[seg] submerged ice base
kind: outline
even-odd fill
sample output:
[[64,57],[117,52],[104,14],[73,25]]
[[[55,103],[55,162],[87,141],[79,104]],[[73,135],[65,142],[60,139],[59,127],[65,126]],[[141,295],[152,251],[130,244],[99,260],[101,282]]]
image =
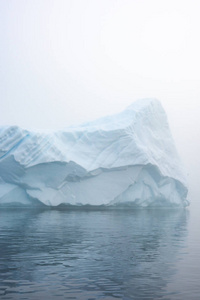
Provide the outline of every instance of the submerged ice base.
[[166,115],[159,101],[152,99],[145,99],[134,103],[121,113],[113,116],[102,118],[96,121],[69,128],[49,134],[30,132],[15,126],[0,128],[0,205],[5,206],[21,204],[31,206],[45,205],[50,206],[57,206],[61,204],[78,205],[96,205],[117,206],[130,205],[136,207],[183,207],[188,205],[187,196],[187,187],[181,166],[169,128]]

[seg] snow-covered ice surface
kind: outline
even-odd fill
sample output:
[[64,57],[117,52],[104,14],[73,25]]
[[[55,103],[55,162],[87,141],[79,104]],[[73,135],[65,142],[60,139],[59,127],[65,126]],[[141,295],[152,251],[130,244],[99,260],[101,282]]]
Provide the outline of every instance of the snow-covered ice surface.
[[188,205],[187,196],[187,186],[181,164],[169,128],[166,115],[159,101],[154,99],[146,99],[135,102],[120,114],[106,117],[95,121],[48,134],[31,132],[13,126],[0,128],[0,206],[28,205],[35,206],[41,205],[56,206],[61,204],[78,205],[102,205],[120,207],[126,206],[141,207],[183,207]]

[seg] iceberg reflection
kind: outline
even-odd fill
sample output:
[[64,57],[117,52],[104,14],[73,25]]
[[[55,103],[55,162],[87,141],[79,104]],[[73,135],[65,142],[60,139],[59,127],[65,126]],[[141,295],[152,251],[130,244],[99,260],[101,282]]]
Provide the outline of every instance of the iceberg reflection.
[[159,299],[163,297],[168,297],[167,284],[172,280],[172,276],[176,271],[176,262],[179,258],[179,254],[185,246],[185,240],[187,236],[187,223],[189,211],[183,210],[146,210],[92,211],[37,211],[25,210],[23,211],[3,211],[0,215],[0,255],[1,259],[0,268],[0,291],[1,299],[17,299],[23,295],[24,299],[55,299],[59,298],[76,299]]

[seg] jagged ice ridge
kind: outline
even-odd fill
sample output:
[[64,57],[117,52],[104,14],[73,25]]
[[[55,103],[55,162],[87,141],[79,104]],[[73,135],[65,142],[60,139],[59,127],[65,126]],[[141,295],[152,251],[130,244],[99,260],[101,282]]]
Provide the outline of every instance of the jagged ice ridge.
[[126,205],[136,207],[183,207],[188,205],[187,196],[187,185],[181,165],[169,128],[166,115],[159,101],[154,99],[146,99],[135,102],[120,114],[106,117],[93,122],[83,124],[77,127],[73,126],[63,130],[51,133],[37,133],[28,131],[15,126],[0,127],[0,206],[21,204],[27,206],[37,206],[42,205],[51,206],[57,206],[61,204],[76,205],[104,205],[110,207],[120,207]]

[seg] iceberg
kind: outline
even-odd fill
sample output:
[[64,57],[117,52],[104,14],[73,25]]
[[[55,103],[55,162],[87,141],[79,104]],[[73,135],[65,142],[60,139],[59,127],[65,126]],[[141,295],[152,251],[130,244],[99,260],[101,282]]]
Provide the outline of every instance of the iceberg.
[[172,136],[170,132],[166,115],[159,101],[155,99],[145,99],[135,102],[121,113],[77,126],[72,126],[63,130],[50,133],[33,132],[14,126],[0,127],[0,206],[21,206],[80,207],[84,206],[119,207],[184,207],[188,205],[187,194],[188,190],[182,167]]

